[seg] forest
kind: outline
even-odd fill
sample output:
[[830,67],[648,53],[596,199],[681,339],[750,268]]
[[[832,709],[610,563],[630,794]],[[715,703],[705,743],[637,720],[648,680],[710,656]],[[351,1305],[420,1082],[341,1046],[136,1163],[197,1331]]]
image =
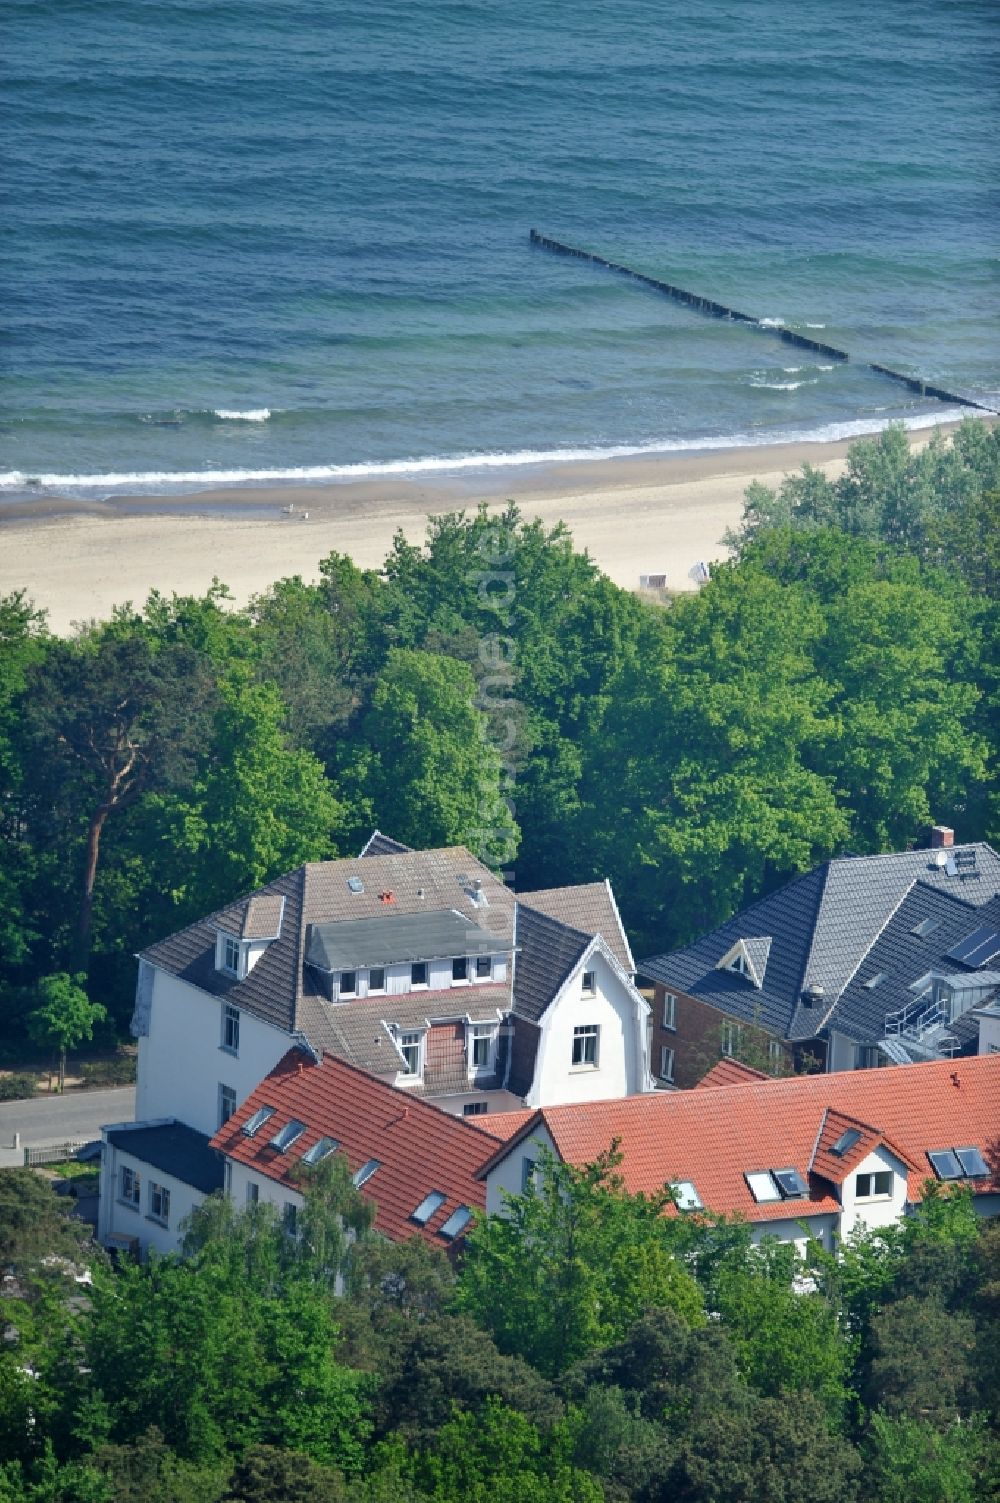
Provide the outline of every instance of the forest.
[[667,1205],[671,1192],[645,1198],[622,1189],[614,1145],[599,1162],[578,1170],[549,1159],[504,1216],[480,1217],[457,1264],[419,1238],[391,1244],[371,1232],[372,1211],[336,1154],[310,1175],[295,1237],[265,1205],[239,1211],[220,1193],[192,1213],[182,1258],[110,1266],[30,1169],[0,1174],[0,1263],[9,1270],[0,1298],[0,1503],[603,1503],[985,1503],[1000,1490],[1000,1222],[978,1223],[968,1190],[928,1185],[917,1213],[890,1229],[850,1239],[836,1257],[813,1243],[800,1260],[792,1244],[751,1244],[747,1225]]
[[844,477],[833,483],[807,465],[775,491],[753,484],[731,554],[698,592],[653,603],[614,585],[565,532],[522,519],[515,505],[433,518],[423,548],[397,538],[381,572],[363,571],[336,552],[319,562],[318,582],[286,577],[239,610],[220,581],[203,598],[153,596],[58,638],[23,591],[0,601],[0,1064],[15,1062],[27,1039],[47,1037],[44,1013],[74,1012],[106,1045],[123,1036],[129,1018],[137,950],[302,861],[356,853],[374,826],[420,848],[464,842],[522,890],[610,876],[637,956],[672,948],[829,854],[897,849],[922,840],[930,822],[953,824],[961,841],[996,836],[1000,579],[1000,430],[973,419],[915,452],[899,427],[853,445]]

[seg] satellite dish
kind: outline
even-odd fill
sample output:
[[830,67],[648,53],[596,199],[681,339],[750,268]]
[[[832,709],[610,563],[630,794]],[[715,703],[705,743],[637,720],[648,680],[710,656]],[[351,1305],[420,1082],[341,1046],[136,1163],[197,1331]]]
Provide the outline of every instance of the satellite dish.
[[948,856],[945,850],[938,850],[933,857],[933,864],[936,868],[941,869],[945,868],[948,860]]

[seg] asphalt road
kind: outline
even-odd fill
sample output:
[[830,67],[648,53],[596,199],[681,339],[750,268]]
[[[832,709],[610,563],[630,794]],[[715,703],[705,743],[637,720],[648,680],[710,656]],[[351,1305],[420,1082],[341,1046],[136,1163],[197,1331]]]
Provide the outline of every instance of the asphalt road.
[[105,1090],[68,1093],[0,1104],[0,1168],[23,1164],[23,1152],[11,1148],[15,1131],[21,1134],[21,1147],[43,1145],[71,1140],[88,1140],[100,1137],[100,1127],[105,1124],[133,1120],[135,1105],[135,1087],[130,1086]]

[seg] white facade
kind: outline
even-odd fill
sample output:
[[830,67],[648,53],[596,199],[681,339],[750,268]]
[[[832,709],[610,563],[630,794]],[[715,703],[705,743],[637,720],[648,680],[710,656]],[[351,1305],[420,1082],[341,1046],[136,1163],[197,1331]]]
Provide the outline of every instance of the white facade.
[[859,1227],[874,1230],[894,1224],[903,1218],[907,1202],[907,1167],[883,1145],[879,1145],[846,1177],[840,1188],[841,1209],[839,1233],[842,1238],[847,1238]]
[[994,1002],[976,1011],[976,1015],[979,1021],[978,1055],[1000,1054],[1000,1002]]
[[[474,990],[476,986],[503,983],[507,980],[507,959],[505,955],[480,956],[470,955],[468,959],[468,975],[466,979],[454,978],[452,959],[425,961],[427,981],[414,981],[414,967],[410,962],[388,965],[377,968],[360,968],[352,972],[337,971],[330,974],[333,1001],[396,996],[412,993],[416,995],[423,991],[433,992],[451,989]],[[484,962],[483,975],[477,972],[477,959]],[[346,977],[352,989],[344,989],[342,983]]]
[[515,1145],[490,1171],[486,1178],[486,1209],[488,1214],[501,1214],[505,1204],[505,1195],[520,1194],[525,1187],[527,1177],[543,1150],[555,1154],[555,1146],[546,1128],[540,1124],[530,1134]]
[[222,1086],[235,1094],[229,1098],[236,1109],[283,1057],[292,1042],[289,1034],[243,1011],[239,1012],[237,1050],[224,1047],[225,1001],[201,990],[155,967],[147,1035],[139,1038],[136,1102],[136,1120],[175,1118],[210,1136],[221,1126],[220,1102]]
[[[163,1255],[179,1251],[182,1238],[181,1222],[206,1198],[200,1191],[107,1141],[107,1132],[158,1124],[133,1123],[103,1129],[104,1143],[102,1159],[98,1230],[98,1240],[104,1245],[118,1246],[124,1250],[137,1247],[143,1257],[152,1249]],[[138,1181],[138,1201],[132,1201],[123,1195],[123,1169]]]
[[541,1018],[534,1078],[524,1103],[532,1108],[615,1098],[642,1093],[653,1088],[648,1062],[648,1027],[649,1007],[601,940],[595,940]]

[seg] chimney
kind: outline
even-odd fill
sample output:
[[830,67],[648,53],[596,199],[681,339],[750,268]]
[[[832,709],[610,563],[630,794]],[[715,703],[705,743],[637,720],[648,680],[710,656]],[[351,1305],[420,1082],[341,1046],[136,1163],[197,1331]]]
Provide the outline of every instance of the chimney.
[[930,835],[930,848],[934,849],[954,846],[954,830],[950,827],[942,825],[936,825],[931,828]]

